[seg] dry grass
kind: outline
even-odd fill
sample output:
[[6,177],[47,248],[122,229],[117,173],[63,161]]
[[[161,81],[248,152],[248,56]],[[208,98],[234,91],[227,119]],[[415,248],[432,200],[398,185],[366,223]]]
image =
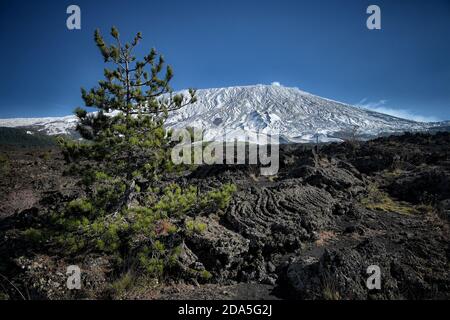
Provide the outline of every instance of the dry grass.
[[332,231],[323,231],[319,233],[319,237],[315,242],[316,246],[322,247],[337,237],[336,233]]
[[341,300],[341,298],[339,292],[334,289],[327,286],[323,288],[323,292],[322,292],[324,301],[325,300]]
[[360,203],[368,209],[382,212],[391,213],[393,212],[396,213],[408,215],[415,214],[425,214],[429,213],[433,211],[432,207],[428,205],[418,205],[416,206],[404,201],[398,201],[389,196],[386,192],[379,190],[377,186],[371,185],[369,188],[367,197],[362,199]]
[[397,178],[401,176],[405,171],[398,168],[396,168],[392,170],[385,170],[383,173],[383,177],[390,178]]
[[338,289],[338,285],[336,282],[335,278],[334,278],[329,275],[325,275],[321,282],[322,292],[322,298],[325,300],[341,300],[342,298],[340,294]]
[[119,300],[140,299],[145,296],[149,299],[151,294],[160,284],[156,278],[150,276],[144,275],[135,275],[132,271],[128,271],[119,278],[110,284],[110,298],[115,300]]

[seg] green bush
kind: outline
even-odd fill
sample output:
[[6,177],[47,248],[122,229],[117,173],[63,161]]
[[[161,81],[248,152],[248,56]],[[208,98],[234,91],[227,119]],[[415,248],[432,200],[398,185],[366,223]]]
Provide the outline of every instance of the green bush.
[[233,194],[238,190],[234,184],[225,184],[219,189],[211,191],[205,194],[201,199],[201,203],[203,207],[208,207],[214,210],[221,209],[225,209],[228,205],[231,199]]
[[122,276],[111,284],[111,288],[113,291],[114,295],[119,295],[119,296],[123,294],[129,290],[134,286],[135,282],[135,278],[131,272],[127,272]]
[[67,213],[70,215],[88,216],[92,214],[94,210],[92,203],[85,199],[77,199],[70,202],[69,203],[67,207]]
[[206,270],[204,270],[200,272],[200,275],[201,279],[208,281],[209,280],[212,278],[212,274]]
[[44,232],[41,230],[39,230],[34,228],[30,228],[23,231],[22,234],[26,240],[34,243],[38,243],[44,240]]
[[187,219],[185,223],[186,225],[186,229],[188,232],[189,233],[195,233],[199,234],[204,232],[206,230],[207,226],[206,224],[196,220],[190,219],[188,221]]

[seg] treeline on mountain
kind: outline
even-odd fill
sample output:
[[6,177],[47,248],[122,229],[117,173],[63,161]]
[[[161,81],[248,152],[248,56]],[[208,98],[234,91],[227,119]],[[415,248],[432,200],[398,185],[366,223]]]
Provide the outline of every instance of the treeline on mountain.
[[6,146],[23,147],[48,147],[56,145],[56,141],[54,137],[37,133],[28,134],[26,129],[14,128],[0,127],[0,145]]

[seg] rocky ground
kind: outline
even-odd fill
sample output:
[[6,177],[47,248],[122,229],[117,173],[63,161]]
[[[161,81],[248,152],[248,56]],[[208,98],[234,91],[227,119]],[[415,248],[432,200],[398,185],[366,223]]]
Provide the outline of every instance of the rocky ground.
[[[223,212],[201,217],[208,227],[204,232],[190,236],[184,245],[182,259],[186,267],[206,268],[213,276],[209,283],[202,284],[171,279],[161,283],[151,279],[136,279],[132,275],[114,279],[107,257],[91,254],[78,258],[77,262],[82,264],[84,289],[75,294],[65,289],[66,266],[73,263],[70,259],[43,251],[20,240],[24,229],[39,222],[38,218],[62,202],[77,198],[81,194],[72,178],[61,175],[65,164],[57,149],[2,149],[2,178],[0,182],[0,293],[9,298],[51,298],[199,299],[450,299],[450,133],[439,133],[435,135],[420,134],[388,137],[366,142],[352,142],[314,147],[302,145],[286,145],[281,148],[280,171],[276,177],[263,177],[256,166],[202,166],[182,179],[206,189],[227,182],[234,182],[238,188],[230,206]],[[367,290],[367,267],[377,265],[381,268],[382,290]]]

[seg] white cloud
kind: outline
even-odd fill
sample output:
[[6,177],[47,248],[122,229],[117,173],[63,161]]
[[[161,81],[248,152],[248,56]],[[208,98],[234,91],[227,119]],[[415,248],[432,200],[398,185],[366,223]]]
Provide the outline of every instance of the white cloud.
[[386,106],[387,100],[382,100],[374,102],[370,102],[365,98],[359,102],[356,106],[367,109],[377,112],[386,114],[400,118],[407,119],[420,122],[436,122],[441,120],[436,117],[420,115],[411,110],[405,109],[397,109]]

